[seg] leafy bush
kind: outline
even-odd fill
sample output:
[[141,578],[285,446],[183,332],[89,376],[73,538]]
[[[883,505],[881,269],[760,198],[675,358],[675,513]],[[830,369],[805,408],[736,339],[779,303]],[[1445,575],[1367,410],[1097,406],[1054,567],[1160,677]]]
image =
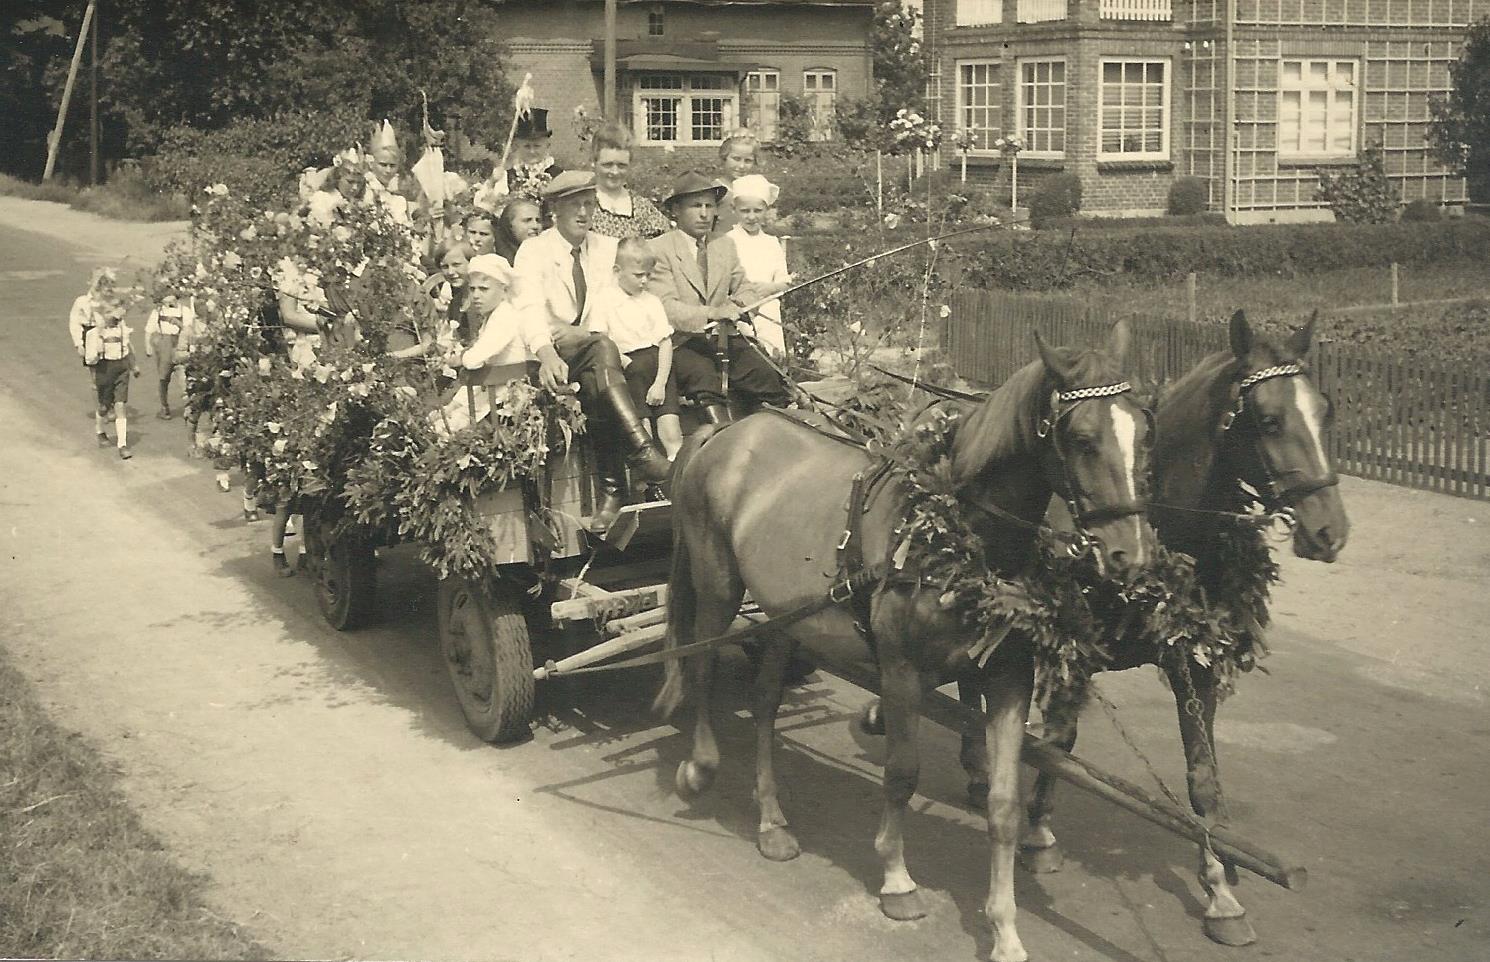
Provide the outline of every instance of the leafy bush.
[[1407,204],[1403,209],[1400,216],[1400,220],[1406,222],[1430,222],[1442,219],[1442,211],[1438,204],[1426,198],[1420,198]]
[[1225,215],[1219,212],[1203,212],[1198,214],[1137,217],[1118,217],[1100,216],[1056,218],[1042,224],[1041,229],[1048,231],[1069,231],[1073,226],[1083,231],[1102,230],[1132,230],[1140,227],[1227,226]]
[[1318,173],[1320,182],[1315,195],[1316,199],[1327,202],[1339,222],[1379,224],[1387,223],[1395,219],[1401,197],[1395,185],[1386,175],[1383,152],[1380,145],[1365,148],[1361,163],[1334,173],[1322,169]]
[[265,203],[284,203],[294,196],[299,173],[308,166],[326,166],[335,154],[366,139],[367,125],[356,115],[315,111],[286,112],[267,119],[241,121],[219,130],[204,131],[182,125],[165,132],[159,152],[141,162],[145,178],[155,190],[195,196],[205,187],[219,182]]
[[1206,210],[1209,198],[1207,184],[1197,177],[1182,177],[1173,182],[1169,190],[1167,209],[1168,214],[1179,216],[1199,214]]
[[1064,232],[991,232],[944,255],[962,263],[964,285],[1021,290],[1048,290],[1066,286],[1083,277],[1122,277],[1138,283],[1173,281],[1191,272],[1224,276],[1297,276],[1355,267],[1444,263],[1490,257],[1490,223],[1476,217],[1439,222],[1370,225],[1316,224],[1088,230],[1078,227],[1074,235]]
[[1082,186],[1079,176],[1073,173],[1062,173],[1045,180],[1035,190],[1029,201],[1031,223],[1037,230],[1045,223],[1055,219],[1069,217],[1081,210],[1082,196]]

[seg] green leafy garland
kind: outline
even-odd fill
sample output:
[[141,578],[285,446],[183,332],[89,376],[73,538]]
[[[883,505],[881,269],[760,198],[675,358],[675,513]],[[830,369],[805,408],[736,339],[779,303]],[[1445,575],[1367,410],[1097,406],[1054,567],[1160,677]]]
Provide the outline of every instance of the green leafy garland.
[[1049,535],[1035,538],[1033,559],[1024,574],[1006,578],[986,566],[983,543],[965,519],[952,476],[952,440],[961,415],[953,408],[933,405],[911,423],[885,451],[906,483],[906,515],[896,556],[937,592],[943,609],[957,613],[974,633],[968,656],[981,664],[1012,630],[1026,637],[1034,649],[1037,699],[1043,707],[1056,700],[1080,700],[1092,675],[1112,664],[1112,644],[1120,642],[1151,647],[1156,664],[1183,650],[1200,665],[1212,667],[1225,691],[1233,686],[1237,673],[1250,670],[1264,653],[1261,630],[1266,626],[1269,588],[1279,574],[1261,530],[1240,525],[1216,537],[1218,578],[1208,589],[1198,580],[1193,557],[1159,547],[1155,562],[1126,585],[1098,577],[1092,564],[1069,556],[1063,545]]
[[[449,390],[440,357],[394,359],[384,351],[395,331],[433,335],[436,318],[420,284],[427,279],[410,232],[377,203],[348,202],[339,208],[335,225],[316,224],[293,213],[262,211],[247,198],[209,187],[206,200],[195,209],[192,242],[172,248],[156,272],[156,294],[168,291],[194,303],[204,328],[191,340],[187,364],[189,405],[211,417],[217,454],[240,460],[262,483],[262,496],[273,498],[283,491],[317,499],[345,536],[350,525],[420,543],[421,554],[440,574],[479,578],[491,573],[499,554],[491,529],[474,507],[478,496],[536,477],[548,458],[564,450],[585,424],[576,398],[551,395],[518,380],[492,390],[492,414],[475,425],[451,432],[436,410]],[[289,277],[313,306],[346,312],[334,322],[356,328],[356,338],[323,339],[312,360],[291,361],[271,305]],[[330,299],[320,282],[335,277],[336,297]]]

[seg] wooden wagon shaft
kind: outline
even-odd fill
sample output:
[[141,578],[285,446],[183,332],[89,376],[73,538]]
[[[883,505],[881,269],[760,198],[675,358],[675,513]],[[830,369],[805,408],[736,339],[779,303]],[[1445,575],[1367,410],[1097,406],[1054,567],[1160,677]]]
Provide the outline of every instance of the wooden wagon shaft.
[[[547,665],[535,667],[533,672],[535,680],[540,680],[585,668],[603,661],[647,647],[662,640],[666,633],[667,625],[658,623],[627,632],[553,663],[553,671]],[[738,616],[727,630],[734,631],[757,623],[758,619]]]
[[[1024,737],[1022,759],[1033,768],[1070,783],[1191,841],[1202,844],[1206,836],[1206,830],[1188,814],[1153,796],[1126,780],[1101,771],[1090,764],[1027,733]],[[1300,891],[1307,882],[1307,869],[1292,865],[1219,826],[1209,831],[1211,846],[1219,857],[1292,891]],[[938,691],[930,691],[923,700],[922,714],[934,722],[961,734],[968,725],[981,725],[985,722],[981,713]],[[877,692],[877,681],[868,671],[832,668],[827,670],[871,692]]]

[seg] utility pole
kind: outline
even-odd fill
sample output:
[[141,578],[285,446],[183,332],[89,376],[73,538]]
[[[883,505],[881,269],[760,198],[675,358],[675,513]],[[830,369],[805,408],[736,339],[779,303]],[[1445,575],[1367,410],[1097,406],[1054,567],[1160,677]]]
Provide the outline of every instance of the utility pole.
[[616,56],[617,34],[617,0],[605,0],[604,73],[603,82],[604,86],[603,111],[606,120],[610,122],[617,120],[616,109]]
[[70,65],[56,124],[48,139],[48,155],[42,178],[43,182],[49,180],[53,174],[72,93],[83,52],[90,30],[95,11],[95,3],[90,0],[85,12],[78,40]]
[[95,11],[92,24],[91,41],[90,86],[90,185],[97,186],[99,182],[99,157],[101,132],[98,111],[99,36],[99,22],[102,17],[95,1]]

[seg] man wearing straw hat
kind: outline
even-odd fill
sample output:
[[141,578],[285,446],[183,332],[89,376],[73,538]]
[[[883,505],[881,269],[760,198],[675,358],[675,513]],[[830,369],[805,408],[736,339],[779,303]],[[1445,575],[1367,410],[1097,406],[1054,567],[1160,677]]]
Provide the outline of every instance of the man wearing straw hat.
[[785,407],[791,396],[783,380],[738,328],[743,306],[771,293],[748,282],[731,238],[712,234],[719,203],[728,188],[695,170],[680,177],[663,206],[678,226],[650,242],[658,259],[648,288],[660,298],[674,331],[674,368],[679,394],[694,399],[708,421],[719,423],[730,419],[727,395],[733,395],[748,410],[763,404]]
[[613,283],[617,240],[589,232],[589,221],[594,209],[594,173],[568,170],[553,178],[542,190],[543,201],[552,211],[555,225],[519,246],[515,262],[521,306],[546,321],[556,351],[567,367],[567,380],[579,382],[581,403],[588,418],[605,427],[592,432],[606,497],[594,523],[597,528],[608,525],[624,503],[624,466],[630,465],[633,478],[658,485],[669,477],[671,465],[635,407],[624,376],[620,353],[610,338],[585,329],[598,293]]

